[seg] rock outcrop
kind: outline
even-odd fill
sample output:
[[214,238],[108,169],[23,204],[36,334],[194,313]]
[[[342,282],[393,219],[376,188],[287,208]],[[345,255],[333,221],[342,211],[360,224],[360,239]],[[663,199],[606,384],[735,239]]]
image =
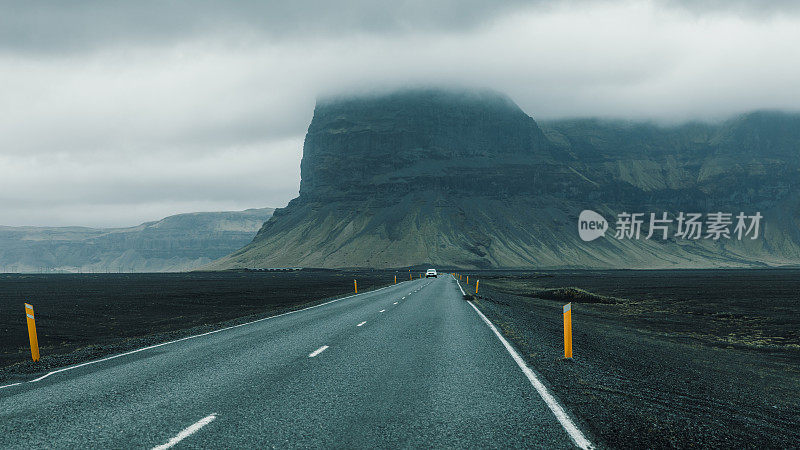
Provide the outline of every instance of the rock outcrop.
[[[576,120],[538,124],[504,95],[488,91],[472,92],[425,89],[370,96],[326,100],[317,104],[305,141],[299,196],[273,214],[248,246],[212,264],[213,268],[284,266],[329,267],[399,267],[423,264],[466,267],[545,268],[638,268],[790,265],[800,262],[799,194],[800,178],[800,115],[771,112],[751,113],[717,125],[697,123],[671,127],[640,123]],[[618,213],[702,212],[763,213],[761,237],[755,240],[666,239],[615,239],[613,230],[594,242],[583,242],[577,235],[577,217],[582,209],[591,209],[605,216],[612,228]]]

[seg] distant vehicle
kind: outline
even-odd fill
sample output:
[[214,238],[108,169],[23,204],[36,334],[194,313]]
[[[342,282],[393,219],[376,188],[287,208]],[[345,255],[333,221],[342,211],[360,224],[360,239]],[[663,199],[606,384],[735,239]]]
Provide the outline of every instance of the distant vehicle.
[[437,278],[437,273],[435,269],[428,269],[426,273],[426,278],[432,277]]

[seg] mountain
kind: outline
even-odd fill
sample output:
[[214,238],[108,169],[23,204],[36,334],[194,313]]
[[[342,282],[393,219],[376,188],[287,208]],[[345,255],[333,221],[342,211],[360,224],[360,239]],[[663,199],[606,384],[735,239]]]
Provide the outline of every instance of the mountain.
[[[726,267],[792,265],[800,261],[800,115],[766,111],[747,114],[719,124],[691,123],[668,127],[647,123],[594,120],[564,120],[538,124],[509,98],[496,92],[419,89],[376,95],[328,99],[318,102],[304,143],[300,195],[267,221],[250,244],[209,266],[215,268],[274,266],[346,267],[399,267],[422,264],[471,268],[629,268]],[[763,214],[759,239],[681,240],[671,231],[668,239],[617,239],[613,229],[619,213],[667,213],[717,212]],[[585,209],[595,210],[607,219],[612,230],[596,241],[584,242],[578,235],[577,216]]]
[[204,212],[174,215],[155,222],[147,222],[135,227],[106,229],[98,229],[82,227],[12,227],[0,226],[0,269],[5,272],[116,272],[120,271],[151,272],[192,270],[225,255],[250,242],[263,223],[273,212],[272,207],[233,212]]

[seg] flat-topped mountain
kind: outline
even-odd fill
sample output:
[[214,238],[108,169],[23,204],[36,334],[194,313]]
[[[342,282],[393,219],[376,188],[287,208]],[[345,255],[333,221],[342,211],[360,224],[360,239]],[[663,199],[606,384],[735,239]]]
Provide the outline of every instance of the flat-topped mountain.
[[225,212],[204,212],[181,214],[127,228],[49,227],[12,227],[0,226],[0,269],[5,272],[153,272],[190,270],[209,263],[250,242],[265,220],[271,216],[273,208]]
[[[533,120],[507,97],[487,91],[473,92],[449,92],[433,90],[417,90],[380,96],[327,100],[318,104],[305,140],[301,170],[300,201],[332,200],[359,196],[379,190],[384,194],[398,193],[430,189],[439,190],[460,187],[472,190],[468,184],[454,178],[471,165],[492,167],[502,160],[524,160],[531,163],[552,160],[553,147]],[[407,182],[412,176],[416,182],[413,186]]]
[[[755,112],[718,124],[691,123],[667,128],[653,124],[594,120],[566,120],[538,124],[507,97],[494,92],[417,89],[378,95],[329,99],[318,103],[305,140],[300,195],[266,222],[251,244],[211,265],[215,268],[274,266],[339,267],[399,267],[426,263],[467,267],[630,267],[707,267],[796,264],[800,261],[799,194],[800,176],[800,115],[775,112]],[[618,213],[676,213],[681,212],[762,213],[761,236],[755,240],[676,239],[671,232],[668,240],[615,239],[613,227]],[[578,237],[577,218],[584,208],[603,214],[612,229],[604,237],[588,243]]]

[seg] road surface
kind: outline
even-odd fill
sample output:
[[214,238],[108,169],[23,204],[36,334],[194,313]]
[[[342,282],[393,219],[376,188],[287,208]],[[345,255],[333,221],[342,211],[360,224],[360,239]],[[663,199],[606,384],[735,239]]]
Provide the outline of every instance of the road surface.
[[463,299],[458,284],[451,276],[409,281],[307,309],[53,373],[41,379],[0,388],[0,448],[60,448],[67,447],[142,448],[331,447],[528,447],[571,448],[590,445],[569,419],[549,397],[536,388],[536,383],[477,310]]

